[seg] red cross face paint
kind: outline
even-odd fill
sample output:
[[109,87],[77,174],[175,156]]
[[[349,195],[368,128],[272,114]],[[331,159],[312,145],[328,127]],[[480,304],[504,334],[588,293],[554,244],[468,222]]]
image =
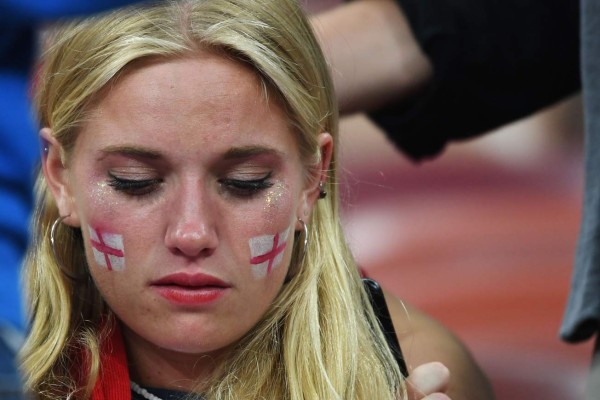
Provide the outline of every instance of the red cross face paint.
[[94,258],[98,266],[103,267],[111,271],[122,271],[125,267],[125,255],[122,235],[112,233],[104,232],[101,229],[89,227],[90,241]]
[[272,235],[266,235],[255,237],[250,239],[249,244],[251,252],[251,258],[250,262],[252,266],[251,268],[255,278],[260,279],[264,278],[271,273],[273,269],[279,266],[283,258],[283,254],[285,250],[289,233],[291,229],[286,229],[285,231]]

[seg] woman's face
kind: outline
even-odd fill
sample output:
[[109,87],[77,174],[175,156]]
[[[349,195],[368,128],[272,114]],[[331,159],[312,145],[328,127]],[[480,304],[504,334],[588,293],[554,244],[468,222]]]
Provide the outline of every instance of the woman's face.
[[[300,159],[297,142],[282,108],[273,100],[267,102],[255,73],[240,63],[204,51],[196,57],[140,63],[120,77],[93,107],[90,120],[84,124],[68,163],[64,167],[58,158],[57,144],[46,129],[41,132],[52,144],[45,166],[45,173],[59,205],[61,215],[71,215],[64,222],[81,228],[91,275],[105,300],[124,325],[127,344],[134,347],[142,343],[163,351],[190,354],[217,353],[238,340],[258,322],[281,289],[290,263],[295,231],[302,229],[297,218],[307,219],[317,195],[321,166],[310,176]],[[329,134],[321,134],[320,141],[325,154],[331,149]]]

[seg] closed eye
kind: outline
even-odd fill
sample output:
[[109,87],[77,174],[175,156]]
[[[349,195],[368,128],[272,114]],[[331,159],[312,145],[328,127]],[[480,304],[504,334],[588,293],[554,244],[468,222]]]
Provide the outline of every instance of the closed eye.
[[265,189],[267,189],[273,186],[273,184],[270,180],[271,176],[271,171],[265,176],[258,179],[239,179],[223,178],[219,180],[219,183],[222,187],[235,196],[242,197],[249,197]]
[[150,193],[157,189],[162,182],[162,179],[127,179],[113,175],[114,174],[109,173],[109,179],[108,184],[116,190],[133,196],[142,196]]

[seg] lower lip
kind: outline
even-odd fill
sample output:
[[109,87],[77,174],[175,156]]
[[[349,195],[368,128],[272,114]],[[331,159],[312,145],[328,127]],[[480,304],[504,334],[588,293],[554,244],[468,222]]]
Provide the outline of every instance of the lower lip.
[[221,298],[228,288],[214,287],[191,288],[178,286],[154,286],[159,295],[166,299],[170,302],[177,305],[191,306],[209,304]]

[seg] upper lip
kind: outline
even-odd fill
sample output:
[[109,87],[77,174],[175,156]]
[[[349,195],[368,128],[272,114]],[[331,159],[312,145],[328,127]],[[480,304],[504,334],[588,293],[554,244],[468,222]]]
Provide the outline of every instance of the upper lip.
[[221,287],[225,288],[231,286],[220,279],[210,275],[202,273],[188,273],[180,272],[178,273],[170,274],[152,282],[151,285],[171,285],[189,287]]

